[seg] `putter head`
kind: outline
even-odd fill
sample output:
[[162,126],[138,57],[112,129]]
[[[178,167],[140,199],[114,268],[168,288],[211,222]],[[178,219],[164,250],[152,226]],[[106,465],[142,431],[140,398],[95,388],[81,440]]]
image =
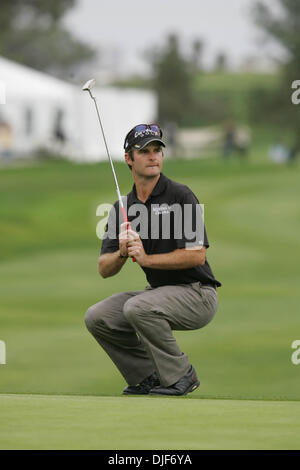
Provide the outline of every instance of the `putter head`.
[[91,79],[87,81],[82,88],[83,91],[87,91],[91,92],[90,91],[93,87],[95,85],[96,81],[95,79]]

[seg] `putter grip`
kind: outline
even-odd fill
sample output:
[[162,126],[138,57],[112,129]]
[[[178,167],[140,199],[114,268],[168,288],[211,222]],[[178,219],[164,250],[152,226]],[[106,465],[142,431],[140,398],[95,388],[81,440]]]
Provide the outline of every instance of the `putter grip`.
[[[129,223],[127,219],[127,230],[132,227],[130,227],[130,221]],[[135,258],[131,258],[133,263],[137,262],[136,261],[136,259]]]
[[[128,220],[126,212],[124,208],[124,207],[121,206],[121,209],[124,222],[126,222],[127,224],[127,230],[131,228],[130,223],[131,222],[128,222]],[[136,262],[136,260],[133,256],[132,261],[135,262]]]
[[[127,230],[131,228],[130,221],[129,223],[127,219],[126,223],[127,221]],[[131,259],[132,259],[132,262],[136,262],[136,260],[133,256]]]

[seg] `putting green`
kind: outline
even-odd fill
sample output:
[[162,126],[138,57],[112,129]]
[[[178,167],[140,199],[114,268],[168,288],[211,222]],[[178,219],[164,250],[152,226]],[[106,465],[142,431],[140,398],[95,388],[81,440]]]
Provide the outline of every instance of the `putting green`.
[[[101,279],[97,272],[97,259],[101,242],[96,238],[97,204],[116,200],[110,168],[107,162],[91,165],[75,165],[65,162],[36,163],[30,167],[0,169],[0,297],[1,339],[6,345],[6,364],[0,366],[0,449],[299,449],[300,396],[299,381],[300,366],[291,362],[293,340],[299,339],[300,329],[299,252],[299,187],[300,166],[275,166],[266,160],[270,138],[259,139],[256,133],[248,164],[232,160],[226,165],[216,157],[209,160],[166,160],[164,169],[167,176],[188,185],[205,205],[205,216],[210,244],[208,258],[216,276],[224,284],[219,291],[219,309],[213,322],[202,330],[175,333],[182,351],[186,352],[197,371],[202,386],[186,398],[123,397],[119,394],[126,383],[104,352],[86,330],[83,320],[86,309],[92,304],[118,291],[144,288],[147,282],[136,263],[127,263],[119,275],[108,279]],[[116,168],[123,194],[130,190],[132,183],[129,170],[123,163],[117,163]]]
[[[2,169],[0,173],[0,296],[1,340],[6,343],[7,362],[0,366],[0,393],[28,393],[41,394],[115,396],[125,386],[125,382],[104,352],[88,332],[83,321],[85,312],[90,305],[116,292],[145,288],[146,280],[137,264],[128,262],[118,276],[102,280],[97,272],[97,259],[101,244],[96,235],[96,207],[102,202],[114,202],[116,198],[109,164],[77,165],[65,162],[48,162],[30,167]],[[300,251],[299,185],[300,167],[275,166],[266,161],[268,143],[257,141],[247,164],[231,161],[226,165],[217,159],[165,161],[166,175],[189,186],[205,205],[205,216],[210,244],[208,259],[216,276],[224,284],[219,291],[219,309],[212,323],[200,330],[174,333],[182,350],[187,353],[199,376],[201,387],[193,394],[193,398],[300,400],[299,377],[300,366],[292,363],[292,342],[299,339],[300,329],[299,305],[300,297],[299,255]],[[129,191],[132,183],[129,170],[123,163],[117,163],[116,168],[123,194]]]
[[190,396],[174,398],[150,397],[105,397],[26,395],[7,395],[0,395],[0,413],[1,417],[0,442],[0,449],[105,449],[109,450],[174,449],[299,449],[300,402],[266,401],[190,399]]

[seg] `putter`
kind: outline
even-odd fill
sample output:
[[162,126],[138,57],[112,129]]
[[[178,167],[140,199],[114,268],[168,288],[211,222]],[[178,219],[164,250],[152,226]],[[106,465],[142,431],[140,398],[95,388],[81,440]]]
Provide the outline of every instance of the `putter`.
[[[104,142],[108,158],[109,159],[115,183],[116,189],[121,210],[123,219],[127,224],[127,231],[130,227],[130,223],[128,221],[127,214],[125,210],[120,192],[116,174],[111,156],[108,147],[104,131],[102,124],[98,107],[97,102],[95,97],[92,93],[91,90],[96,83],[96,79],[91,79],[86,82],[82,88],[83,91],[88,91],[90,96],[94,102],[99,122]],[[135,262],[135,257],[131,259]]]

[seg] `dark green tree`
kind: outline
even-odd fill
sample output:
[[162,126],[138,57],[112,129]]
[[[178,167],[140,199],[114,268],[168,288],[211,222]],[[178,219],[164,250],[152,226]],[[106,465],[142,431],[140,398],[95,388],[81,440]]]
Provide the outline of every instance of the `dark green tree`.
[[278,120],[282,126],[286,126],[294,131],[295,141],[294,145],[300,148],[300,106],[293,105],[291,102],[291,85],[294,80],[300,79],[300,4],[299,0],[274,0],[275,5],[269,7],[261,1],[257,2],[254,9],[254,19],[256,23],[265,33],[276,41],[286,53],[286,59],[282,60],[280,88],[274,98],[274,102],[277,104]]
[[201,71],[202,67],[202,58],[204,46],[203,40],[197,39],[193,41],[192,46],[192,55],[191,59],[193,67],[194,67],[195,73]]
[[154,50],[150,57],[150,62],[152,63],[154,79],[153,78],[154,90],[157,92],[159,105],[159,119],[162,123],[173,122],[179,125],[183,122],[186,114],[188,114],[193,104],[193,69],[191,63],[182,56],[179,47],[179,41],[177,35],[171,34],[167,39],[167,45],[158,52]]
[[76,38],[64,27],[62,20],[66,12],[75,6],[75,0],[1,0],[0,27],[0,54],[7,58],[32,67],[36,69],[48,72],[61,77],[65,77],[77,66],[95,56],[95,52],[92,48]]
[[215,70],[218,72],[225,72],[227,69],[227,62],[228,62],[226,53],[222,52],[218,52],[220,53],[217,53],[215,61]]

